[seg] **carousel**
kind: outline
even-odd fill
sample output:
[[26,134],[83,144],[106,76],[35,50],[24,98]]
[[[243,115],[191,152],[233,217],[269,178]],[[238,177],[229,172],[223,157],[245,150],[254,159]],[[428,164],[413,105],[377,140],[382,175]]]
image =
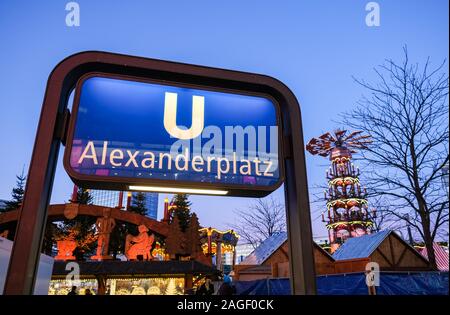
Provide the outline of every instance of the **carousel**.
[[217,269],[223,272],[224,268],[223,259],[224,255],[230,255],[232,263],[230,268],[233,269],[235,264],[236,258],[236,246],[239,240],[239,236],[236,232],[232,230],[223,231],[213,228],[209,227],[207,228],[203,228],[199,230],[201,236],[203,253],[208,257],[215,257],[215,261]]

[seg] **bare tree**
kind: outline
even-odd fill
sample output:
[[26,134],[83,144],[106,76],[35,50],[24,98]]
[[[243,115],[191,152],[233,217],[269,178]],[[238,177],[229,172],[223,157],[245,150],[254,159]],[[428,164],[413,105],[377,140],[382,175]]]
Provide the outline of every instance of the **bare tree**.
[[403,235],[404,232],[406,232],[406,228],[405,224],[398,220],[398,218],[392,214],[393,209],[391,205],[390,200],[384,196],[372,196],[369,200],[370,207],[372,210],[368,212],[369,216],[372,220],[374,224],[374,230],[377,232],[388,229],[396,231]]
[[404,47],[404,59],[400,65],[389,59],[375,70],[379,81],[375,85],[362,80],[355,80],[370,92],[370,96],[362,98],[354,110],[343,115],[343,121],[347,126],[364,131],[372,136],[373,142],[368,149],[362,151],[362,160],[371,171],[365,172],[367,185],[372,195],[388,197],[390,205],[387,211],[413,228],[424,241],[431,266],[436,267],[435,255],[433,249],[433,241],[448,225],[448,197],[442,184],[443,169],[449,160],[449,137],[448,76],[443,70],[446,61],[431,70],[429,58],[422,67],[409,62],[407,51]]
[[237,220],[234,224],[230,224],[230,228],[234,230],[239,234],[246,244],[251,244],[255,248],[263,241],[277,232],[286,231],[285,209],[284,204],[272,197],[268,197],[270,198],[258,199],[246,209],[238,209],[234,210]]

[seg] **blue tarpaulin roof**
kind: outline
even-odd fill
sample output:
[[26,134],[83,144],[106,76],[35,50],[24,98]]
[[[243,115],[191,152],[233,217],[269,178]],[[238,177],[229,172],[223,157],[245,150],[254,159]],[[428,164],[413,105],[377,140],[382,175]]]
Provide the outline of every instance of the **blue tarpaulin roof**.
[[[384,272],[380,272],[380,286],[376,287],[376,295],[448,295],[449,291],[449,272],[400,272],[396,273]],[[364,273],[353,273],[351,274],[344,274],[321,276],[317,276],[317,293],[320,295],[368,295],[368,289],[365,280],[366,277]],[[251,281],[237,281],[233,282],[236,288],[237,295],[290,295],[290,286],[288,278],[276,278],[274,279],[266,279]]]
[[332,256],[336,260],[344,260],[349,259],[364,258],[369,257],[372,253],[382,242],[382,241],[388,237],[390,233],[394,233],[390,230],[385,230],[376,233],[348,239],[342,246],[340,246]]

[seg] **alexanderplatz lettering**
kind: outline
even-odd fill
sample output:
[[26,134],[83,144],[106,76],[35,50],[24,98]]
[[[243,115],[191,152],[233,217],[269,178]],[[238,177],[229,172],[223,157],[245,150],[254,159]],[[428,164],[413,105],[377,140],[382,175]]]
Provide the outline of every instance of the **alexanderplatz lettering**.
[[[84,149],[82,154],[77,163],[79,165],[83,165],[83,162],[88,161],[95,167],[99,165],[105,166],[109,164],[113,167],[133,168],[137,170],[148,169],[148,170],[171,171],[174,163],[174,169],[181,172],[190,172],[191,168],[194,172],[201,172],[213,173],[215,177],[219,180],[225,175],[232,174],[273,177],[272,166],[274,161],[266,160],[259,160],[257,157],[252,160],[242,159],[238,160],[235,152],[232,153],[232,161],[227,157],[221,157],[209,156],[205,159],[200,155],[194,155],[191,160],[189,153],[189,149],[186,149],[184,154],[176,154],[174,158],[172,153],[158,153],[158,161],[154,152],[150,151],[143,151],[115,149],[112,150],[108,149],[108,142],[104,140],[101,152],[101,160],[97,159],[98,152],[96,151],[94,141],[89,141]],[[240,165],[238,168],[238,161]]]
[[174,183],[177,187],[191,189],[194,182],[202,187],[201,193],[215,193],[220,190],[220,194],[245,195],[251,192],[263,196],[277,188],[281,182],[279,154],[278,113],[276,102],[267,95],[237,93],[232,91],[214,91],[186,85],[169,85],[159,82],[138,80],[128,77],[110,77],[94,73],[81,79],[76,88],[73,112],[65,157],[65,168],[74,181],[86,183],[92,188],[129,189],[170,189]]

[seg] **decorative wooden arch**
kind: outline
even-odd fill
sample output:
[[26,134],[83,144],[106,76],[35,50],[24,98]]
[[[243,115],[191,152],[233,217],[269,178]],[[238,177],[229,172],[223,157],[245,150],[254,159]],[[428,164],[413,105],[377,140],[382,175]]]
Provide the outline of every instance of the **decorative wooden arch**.
[[[167,237],[169,230],[168,223],[161,222],[139,214],[115,208],[111,208],[102,206],[77,204],[78,211],[77,215],[81,215],[97,217],[101,217],[105,208],[109,208],[111,212],[110,216],[116,220],[138,225],[144,224],[149,230],[162,236]],[[48,220],[52,221],[56,221],[64,219],[66,210],[73,210],[73,204],[62,204],[50,205],[48,211]],[[0,214],[0,225],[18,220],[20,213],[19,209]]]

